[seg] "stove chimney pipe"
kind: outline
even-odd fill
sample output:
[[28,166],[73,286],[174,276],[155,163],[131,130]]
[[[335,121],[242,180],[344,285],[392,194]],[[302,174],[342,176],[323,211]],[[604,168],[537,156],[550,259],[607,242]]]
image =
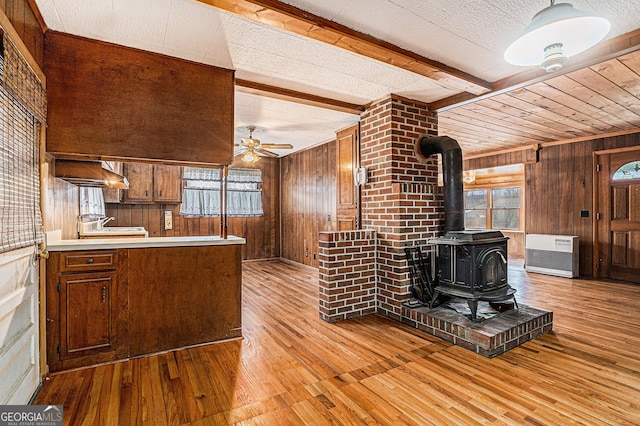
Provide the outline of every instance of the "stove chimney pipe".
[[425,134],[419,137],[415,143],[415,149],[418,156],[424,163],[429,156],[436,154],[442,154],[444,190],[445,228],[446,231],[460,231],[464,230],[463,174],[462,151],[457,141],[447,136],[433,136]]

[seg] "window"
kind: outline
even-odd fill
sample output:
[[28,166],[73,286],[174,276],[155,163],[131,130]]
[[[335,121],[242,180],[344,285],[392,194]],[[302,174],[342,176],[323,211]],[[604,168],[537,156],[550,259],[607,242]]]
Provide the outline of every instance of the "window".
[[475,229],[486,229],[487,225],[487,189],[479,189],[466,191],[464,199],[465,205],[465,227]]
[[466,190],[464,193],[465,209],[465,227],[471,229],[489,229],[520,230],[520,222],[521,187],[517,186],[518,187],[490,188]]
[[495,188],[491,190],[491,229],[510,229],[515,230],[519,229],[520,201],[520,187],[512,187],[510,188]]
[[620,167],[613,175],[612,180],[616,181],[617,180],[636,179],[640,179],[640,161],[632,161]]
[[[197,168],[185,167],[183,174],[184,185],[183,198],[180,214],[184,215],[197,216],[220,216],[220,206],[221,170],[214,168]],[[227,216],[263,216],[262,197],[262,177],[260,169],[230,169],[228,174],[227,191],[227,198],[228,202],[227,211]]]

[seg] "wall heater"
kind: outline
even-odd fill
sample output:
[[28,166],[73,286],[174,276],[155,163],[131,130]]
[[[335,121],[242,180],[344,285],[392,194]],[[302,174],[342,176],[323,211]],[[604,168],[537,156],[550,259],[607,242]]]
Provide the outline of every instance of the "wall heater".
[[579,245],[577,236],[533,234],[528,234],[526,237],[526,243],[525,247],[526,251],[525,269],[529,272],[533,272],[564,277],[573,278],[579,276]]

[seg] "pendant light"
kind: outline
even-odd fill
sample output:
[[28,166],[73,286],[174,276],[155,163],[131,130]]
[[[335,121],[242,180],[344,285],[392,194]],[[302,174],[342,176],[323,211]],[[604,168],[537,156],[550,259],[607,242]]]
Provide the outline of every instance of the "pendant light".
[[610,27],[609,21],[604,18],[592,15],[576,9],[569,3],[561,3],[555,4],[555,0],[551,0],[550,6],[537,13],[518,39],[509,46],[504,55],[505,60],[513,65],[528,66],[538,65],[548,72],[558,71],[570,58],[592,47],[599,42],[608,34]]

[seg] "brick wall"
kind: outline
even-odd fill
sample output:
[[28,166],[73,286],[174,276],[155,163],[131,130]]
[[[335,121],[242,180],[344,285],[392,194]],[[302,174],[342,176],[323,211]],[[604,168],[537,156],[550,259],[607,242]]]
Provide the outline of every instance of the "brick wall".
[[328,322],[334,322],[354,317],[376,313],[376,232],[360,230],[358,231],[324,232],[319,233],[319,317]]
[[369,182],[362,187],[361,211],[363,229],[372,229],[377,232],[378,238],[377,280],[378,284],[378,312],[397,320],[401,320],[402,308],[401,303],[409,297],[409,272],[404,251],[405,247],[415,245],[424,246],[427,239],[439,235],[443,214],[443,201],[441,188],[437,187],[437,158],[425,163],[419,161],[414,151],[414,141],[423,134],[437,135],[437,115],[429,111],[425,104],[392,95],[374,104],[361,115],[361,166],[369,169]]

